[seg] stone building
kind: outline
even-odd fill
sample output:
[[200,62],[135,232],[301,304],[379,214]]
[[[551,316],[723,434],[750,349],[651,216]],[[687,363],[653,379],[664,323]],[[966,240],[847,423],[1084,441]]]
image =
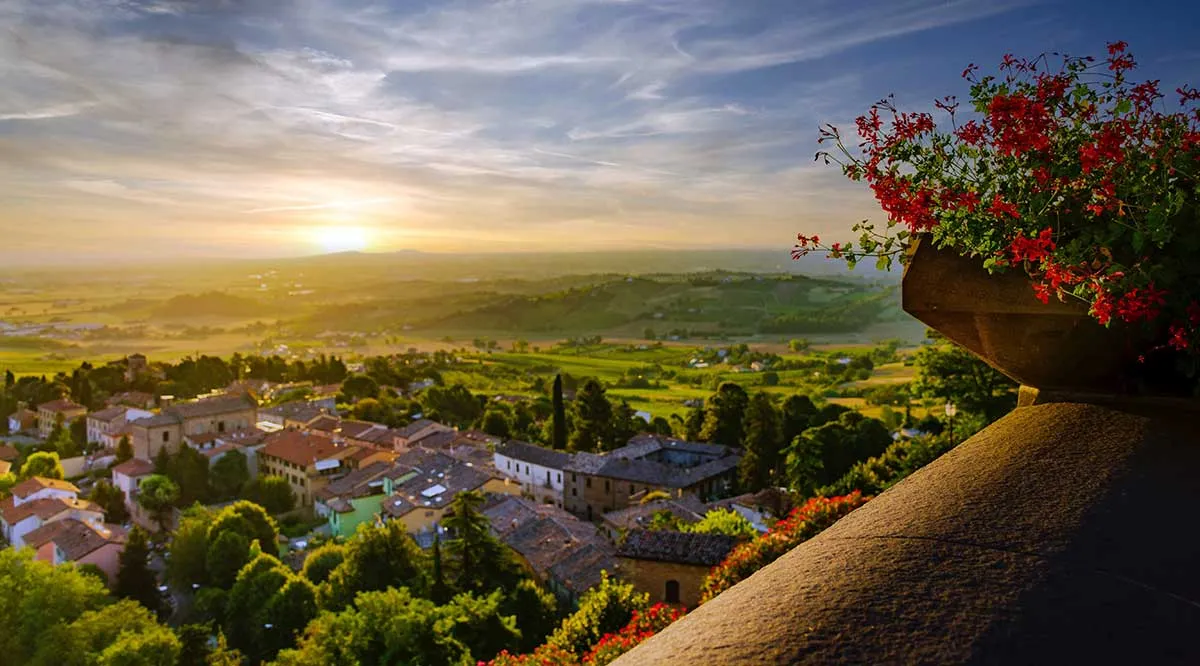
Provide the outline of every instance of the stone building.
[[173,454],[178,452],[185,436],[199,435],[207,433],[224,433],[236,430],[253,428],[257,420],[257,405],[251,396],[244,394],[223,396],[169,406],[151,417],[134,420],[129,422],[135,456],[149,460],[154,458],[163,447]]
[[695,443],[658,436],[641,436],[635,438],[626,446],[604,454],[577,453],[564,469],[564,508],[591,521],[606,513],[622,509],[636,502],[630,498],[650,492],[661,491],[673,497],[693,495],[704,501],[728,496],[733,487],[740,455],[732,449],[718,445]]
[[734,537],[724,535],[636,529],[630,531],[617,549],[618,575],[649,595],[651,603],[664,603],[680,605],[689,609],[698,607],[703,583],[713,567],[721,563],[737,543]]

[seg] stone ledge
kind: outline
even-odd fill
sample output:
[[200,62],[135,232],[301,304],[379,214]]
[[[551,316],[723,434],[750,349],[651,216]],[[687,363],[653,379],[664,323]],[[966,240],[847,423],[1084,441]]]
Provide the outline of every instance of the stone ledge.
[[1195,663],[1200,660],[1200,644],[1193,637],[1200,629],[1200,540],[1186,510],[1200,505],[1200,486],[1192,479],[1200,464],[1200,436],[1183,429],[1192,419],[1150,418],[1091,404],[1051,403],[1020,408],[831,527],[616,661],[621,666],[648,664],[1051,663]]

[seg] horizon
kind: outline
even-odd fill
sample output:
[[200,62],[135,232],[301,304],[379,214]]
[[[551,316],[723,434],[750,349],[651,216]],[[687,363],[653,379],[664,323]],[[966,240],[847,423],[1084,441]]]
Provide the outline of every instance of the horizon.
[[884,219],[866,188],[812,159],[820,123],[847,126],[874,101],[894,92],[901,108],[927,111],[936,97],[967,92],[959,73],[970,62],[989,70],[1008,52],[1024,55],[1059,50],[1079,55],[1102,53],[1106,41],[1126,39],[1140,62],[1139,78],[1161,78],[1168,89],[1186,83],[1200,56],[1194,45],[1200,9],[1157,3],[1178,17],[1167,26],[1153,20],[1155,3],[1016,0],[878,0],[848,11],[837,3],[735,3],[730,0],[515,0],[507,2],[369,3],[359,0],[82,0],[72,3],[17,0],[0,9],[0,57],[7,87],[0,95],[0,152],[3,163],[0,263],[11,267],[304,257],[344,251],[476,254],[581,251],[789,249],[798,231],[848,240],[853,222]]

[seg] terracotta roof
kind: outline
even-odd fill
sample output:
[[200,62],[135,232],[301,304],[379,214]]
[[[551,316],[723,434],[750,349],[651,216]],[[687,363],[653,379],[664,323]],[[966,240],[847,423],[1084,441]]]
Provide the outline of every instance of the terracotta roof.
[[147,428],[156,427],[166,425],[172,425],[181,423],[181,417],[174,413],[164,411],[149,417],[138,418],[128,423],[132,426]]
[[61,399],[49,402],[38,405],[38,411],[65,412],[82,410],[86,411],[85,407],[74,402],[68,399]]
[[195,446],[202,446],[214,441],[223,436],[224,433],[209,432],[190,435],[186,435],[183,437]]
[[338,430],[340,420],[336,417],[328,414],[324,414],[307,423],[305,427],[310,430],[320,431],[332,433]]
[[199,450],[201,454],[210,459],[227,452],[241,448],[234,444],[230,444],[222,444],[211,448]]
[[130,477],[138,477],[148,475],[154,473],[154,465],[150,461],[139,458],[132,458],[111,468],[111,472],[121,474]]
[[6,460],[0,460],[0,476],[6,475],[10,472],[12,468],[12,464]]
[[66,511],[73,509],[93,512],[103,514],[99,506],[84,500],[67,500],[60,498],[46,498],[23,502],[19,505],[15,505],[15,498],[11,496],[0,502],[0,516],[8,525],[13,525],[31,516],[36,516],[43,520],[47,520]]
[[233,444],[240,447],[253,446],[262,443],[269,434],[256,428],[243,428],[219,434],[218,439],[223,442]]
[[141,407],[147,404],[152,404],[154,400],[154,396],[148,393],[136,391],[131,391],[118,394],[112,396],[105,402],[111,405],[120,404],[124,404]]
[[272,456],[306,468],[319,460],[348,455],[355,452],[356,447],[336,443],[331,439],[323,435],[293,431],[282,431],[268,437],[266,446],[262,450],[262,454]]
[[368,431],[377,430],[386,430],[387,428],[381,424],[371,422],[352,420],[342,420],[340,423],[340,432],[342,436],[349,438],[358,438]]
[[44,489],[52,489],[68,491],[78,493],[79,489],[73,484],[64,480],[45,478],[47,477],[34,476],[13,486],[11,490],[12,495],[19,498],[23,498]]
[[737,543],[736,537],[715,534],[685,533],[663,530],[649,530],[637,529],[628,532],[625,539],[617,549],[617,556],[633,559],[649,560],[709,567],[715,566],[721,563]]
[[427,419],[419,419],[396,430],[396,436],[402,438],[409,438],[423,430],[432,426],[442,425],[434,421]]
[[19,457],[20,453],[16,448],[5,444],[0,444],[0,460],[9,461],[9,462],[14,461]]
[[88,414],[87,419],[108,423],[122,417],[126,414],[127,408],[122,406],[113,406],[99,411]]
[[99,528],[77,520],[68,518],[46,524],[26,534],[23,540],[25,544],[35,549],[52,542],[60,549],[68,560],[77,560],[110,543],[124,543],[126,539],[126,532],[119,527],[107,525]]
[[442,450],[448,448],[452,443],[460,438],[457,432],[451,430],[449,431],[436,431],[418,439],[408,442],[412,446],[418,446],[434,450]]
[[328,414],[329,410],[306,401],[292,401],[261,410],[259,415],[274,415],[286,420],[294,420],[307,423],[324,414]]
[[391,467],[389,463],[383,462],[376,462],[364,468],[356,470],[342,477],[331,482],[316,492],[316,497],[323,499],[364,497],[377,494],[382,494],[382,480]]
[[556,470],[562,470],[571,460],[570,454],[560,451],[535,445],[517,440],[508,440],[496,448],[495,453],[515,460]]
[[254,408],[257,406],[251,397],[245,394],[238,395],[228,395],[204,399],[192,402],[179,403],[168,407],[163,411],[175,414],[185,419],[212,416]]

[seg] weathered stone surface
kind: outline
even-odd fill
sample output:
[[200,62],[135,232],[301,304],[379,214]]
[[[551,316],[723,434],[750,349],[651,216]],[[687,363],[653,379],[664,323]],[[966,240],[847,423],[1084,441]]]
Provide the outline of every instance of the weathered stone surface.
[[1141,350],[1147,346],[1141,335],[1116,324],[1109,328],[1098,325],[1081,302],[1038,301],[1023,270],[1010,270],[1001,274],[990,274],[981,266],[981,260],[937,249],[925,238],[916,243],[904,273],[902,296],[904,310],[973,353],[1019,383],[1043,389],[1084,390],[1094,392],[1128,392],[1128,380]]
[[1200,485],[1193,480],[1200,463],[1200,439],[1190,419],[1150,418],[1090,404],[1052,403],[1018,409],[795,550],[692,613],[616,662],[621,666],[652,664],[1115,663],[1200,663],[1200,539],[1183,510],[1200,505]]

